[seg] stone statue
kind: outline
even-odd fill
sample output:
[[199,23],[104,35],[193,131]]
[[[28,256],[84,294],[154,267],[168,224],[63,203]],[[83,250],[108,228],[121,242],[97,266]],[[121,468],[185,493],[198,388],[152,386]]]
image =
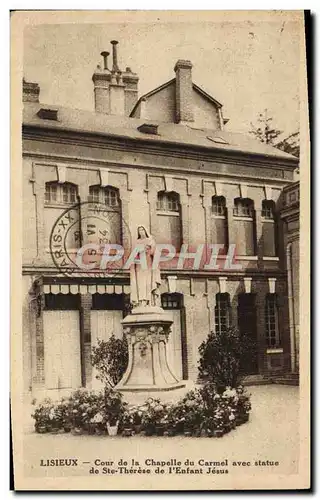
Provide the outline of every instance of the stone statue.
[[[154,237],[148,232],[144,226],[140,225],[137,229],[137,245],[142,248],[140,255],[141,264],[144,261],[148,265],[144,266],[136,263],[131,266],[130,271],[131,302],[133,307],[142,306],[161,306],[161,304],[159,288],[161,284],[160,270],[158,268],[154,269],[152,267],[153,260],[156,244]],[[144,259],[142,253],[145,252],[145,261]]]

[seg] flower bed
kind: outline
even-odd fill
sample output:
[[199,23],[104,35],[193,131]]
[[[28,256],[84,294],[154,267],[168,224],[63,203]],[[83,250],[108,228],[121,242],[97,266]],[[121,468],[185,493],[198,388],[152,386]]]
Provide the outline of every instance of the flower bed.
[[36,407],[32,415],[35,420],[35,432],[71,432],[75,434],[107,434],[114,435],[118,433],[128,437],[134,434],[168,436],[174,435],[220,437],[240,425],[248,421],[251,408],[250,397],[241,385],[235,389],[228,388],[223,392],[217,392],[213,383],[206,383],[203,387],[190,391],[177,403],[164,403],[159,399],[148,398],[144,404],[139,406],[130,406],[122,400],[122,394],[107,387],[104,392],[96,392],[80,389],[71,394],[69,398],[63,398],[57,402],[46,399]]

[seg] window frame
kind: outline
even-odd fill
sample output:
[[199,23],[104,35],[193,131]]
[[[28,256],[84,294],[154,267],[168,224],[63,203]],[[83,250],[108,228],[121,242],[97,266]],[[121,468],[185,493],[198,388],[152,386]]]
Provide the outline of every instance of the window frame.
[[[269,349],[279,348],[283,346],[281,346],[281,341],[279,324],[278,303],[277,295],[275,294],[267,293],[265,301],[265,335],[267,347]],[[271,339],[274,339],[274,343],[272,343]],[[271,333],[274,332],[274,334]]]
[[[62,183],[57,182],[59,181],[50,181],[45,183],[45,187],[44,202],[45,207],[61,206],[65,207],[68,206],[72,206],[78,203],[78,187],[76,184],[68,182]],[[54,199],[51,195],[51,191],[55,192]],[[67,199],[72,197],[75,199]]]
[[[121,211],[121,201],[119,189],[113,186],[108,186],[93,185],[89,186],[88,203],[99,203],[107,207],[108,209],[119,212]],[[116,203],[105,203],[109,198],[109,200],[113,199]]]
[[253,220],[255,211],[254,206],[254,202],[252,199],[248,198],[243,198],[239,197],[234,199],[233,214],[234,218],[244,219],[249,220]]
[[[231,308],[230,297],[229,293],[217,293],[215,299],[214,318],[215,328],[215,332],[221,334],[225,333],[231,325]],[[222,325],[225,323],[225,326]],[[224,319],[224,321],[221,320]]]
[[165,293],[161,294],[161,307],[165,310],[181,310],[182,308],[182,295],[179,293]]
[[[217,218],[221,218],[225,219],[226,217],[226,200],[224,196],[212,196],[211,201],[211,213],[212,217]],[[215,212],[214,207],[218,208]]]
[[261,212],[261,216],[264,221],[271,222],[275,222],[275,205],[273,201],[271,200],[264,200],[262,201]]
[[[164,191],[160,191],[157,193],[156,210],[158,214],[163,214],[175,216],[180,216],[181,210],[180,196],[177,192],[173,191],[168,192]],[[174,204],[176,208],[172,208]]]

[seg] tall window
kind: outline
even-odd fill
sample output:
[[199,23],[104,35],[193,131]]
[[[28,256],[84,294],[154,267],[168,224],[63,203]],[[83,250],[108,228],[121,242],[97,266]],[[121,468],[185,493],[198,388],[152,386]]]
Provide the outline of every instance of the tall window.
[[265,311],[265,318],[266,338],[267,346],[271,348],[275,348],[280,346],[280,337],[279,332],[278,317],[277,298],[276,294],[269,294],[266,296]]
[[273,257],[277,255],[276,246],[276,237],[277,229],[275,209],[275,205],[274,201],[270,200],[263,200],[262,203],[261,217],[262,225],[262,231],[263,253],[264,256]]
[[261,216],[265,219],[270,220],[274,220],[274,202],[271,200],[263,200],[262,203],[262,209]]
[[175,247],[179,252],[181,245],[181,210],[179,193],[174,192],[159,192],[157,198],[158,233],[157,240],[161,243],[169,243],[175,246]]
[[45,184],[45,204],[65,205],[74,204],[77,202],[77,196],[78,192],[77,190],[77,186],[71,183],[49,182]]
[[246,353],[243,353],[242,359],[240,365],[242,371],[247,374],[253,374],[258,372],[257,340],[257,320],[256,297],[255,293],[240,293],[238,296],[238,322],[239,332],[241,337],[246,337],[251,344],[252,341],[250,352]]
[[103,187],[95,185],[89,187],[89,194],[88,198],[89,202],[100,204],[98,210],[100,209],[100,205],[104,205],[103,211],[104,215],[101,217],[97,217],[95,205],[90,207],[89,215],[87,225],[87,233],[91,240],[92,241],[98,244],[122,244],[121,204],[121,200],[119,194],[119,190],[116,188],[111,186]]
[[66,233],[64,243],[64,249],[58,251],[62,252],[66,251],[68,256],[75,253],[80,244],[81,238],[79,211],[78,198],[78,187],[74,184],[68,182],[64,183],[59,183],[56,181],[45,183],[44,214],[44,233],[46,253],[46,258],[49,258],[50,239],[52,229],[66,208],[70,209],[73,222],[69,229]]
[[100,203],[114,209],[120,209],[120,200],[119,193],[118,189],[112,187],[90,186],[89,189],[89,196],[88,198],[89,202]]
[[234,225],[233,224],[234,232],[233,236],[236,246],[236,254],[240,256],[252,256],[256,254],[256,236],[255,217],[254,204],[252,200],[247,198],[236,198],[234,201],[233,215]]
[[213,196],[211,202],[211,228],[210,242],[213,244],[217,244],[224,245],[224,252],[221,251],[221,253],[226,253],[228,245],[228,229],[226,213],[226,199],[222,196]]
[[231,310],[230,303],[230,297],[228,293],[218,293],[216,295],[215,318],[215,329],[216,333],[221,333],[225,332],[230,325],[230,314]]

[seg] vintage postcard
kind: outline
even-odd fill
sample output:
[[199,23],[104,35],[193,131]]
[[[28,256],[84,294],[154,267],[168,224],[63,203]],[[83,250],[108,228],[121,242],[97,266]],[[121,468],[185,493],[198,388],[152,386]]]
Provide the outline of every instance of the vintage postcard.
[[305,24],[304,11],[17,11],[11,13],[12,209],[12,269],[11,394],[15,490],[215,490],[310,489],[309,214],[310,176]]

